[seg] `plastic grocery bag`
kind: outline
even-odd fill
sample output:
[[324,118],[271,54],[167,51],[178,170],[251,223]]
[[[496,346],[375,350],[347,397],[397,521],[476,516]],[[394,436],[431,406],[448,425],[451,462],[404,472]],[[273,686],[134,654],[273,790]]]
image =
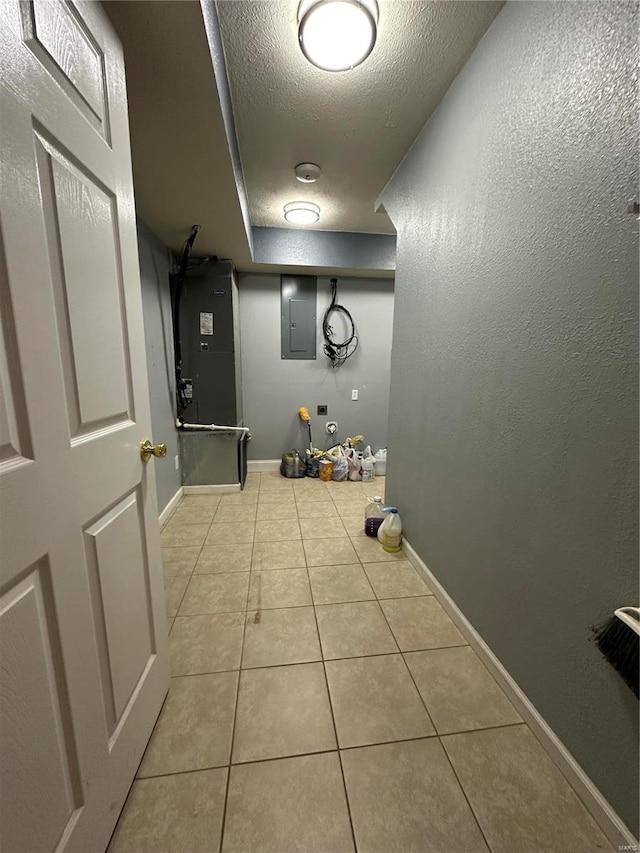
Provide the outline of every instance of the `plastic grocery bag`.
[[360,481],[362,478],[362,467],[361,469],[362,454],[352,449],[346,451],[347,455],[348,471],[348,479],[352,481]]
[[333,481],[343,481],[347,479],[348,475],[348,463],[344,449],[339,447],[337,456],[331,456],[333,464]]

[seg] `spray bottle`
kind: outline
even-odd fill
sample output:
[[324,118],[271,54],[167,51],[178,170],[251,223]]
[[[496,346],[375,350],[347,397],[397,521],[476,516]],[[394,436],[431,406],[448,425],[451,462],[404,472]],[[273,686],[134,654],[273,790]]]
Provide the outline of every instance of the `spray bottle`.
[[400,516],[396,507],[385,507],[382,511],[388,514],[378,529],[377,537],[384,550],[390,553],[396,553],[401,551],[402,533],[402,525]]

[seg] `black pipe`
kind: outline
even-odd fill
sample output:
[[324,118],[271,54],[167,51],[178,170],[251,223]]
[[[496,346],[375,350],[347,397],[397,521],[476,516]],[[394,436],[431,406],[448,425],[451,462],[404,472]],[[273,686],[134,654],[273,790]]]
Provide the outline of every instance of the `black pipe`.
[[188,264],[194,242],[200,229],[200,225],[194,225],[184,245],[177,274],[170,277],[173,291],[172,300],[173,333],[174,345],[177,417],[180,417],[191,401],[186,398],[182,385],[181,368],[182,359],[181,354],[180,323],[180,301],[182,289],[188,268]]

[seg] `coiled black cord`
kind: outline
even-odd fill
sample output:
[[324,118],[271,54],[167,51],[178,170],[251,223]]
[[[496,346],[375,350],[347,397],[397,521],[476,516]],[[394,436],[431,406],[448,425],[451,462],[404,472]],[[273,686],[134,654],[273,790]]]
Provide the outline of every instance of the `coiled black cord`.
[[[351,357],[358,347],[358,340],[353,319],[349,311],[343,306],[337,303],[337,278],[331,278],[332,295],[331,302],[325,312],[322,325],[324,341],[323,351],[332,363],[332,367],[340,366],[345,363],[347,359]],[[335,311],[344,314],[351,326],[351,335],[342,342],[338,342],[333,339],[334,330],[329,321],[330,314]]]

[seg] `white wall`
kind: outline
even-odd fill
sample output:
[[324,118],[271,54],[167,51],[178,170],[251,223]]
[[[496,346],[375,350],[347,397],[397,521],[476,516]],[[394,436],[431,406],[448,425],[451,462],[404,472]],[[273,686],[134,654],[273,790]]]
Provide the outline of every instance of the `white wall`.
[[[334,369],[322,351],[322,317],[330,301],[330,278],[318,278],[317,322],[318,326],[317,360],[281,360],[280,275],[240,273],[239,278],[244,421],[251,429],[253,438],[249,445],[249,459],[273,459],[294,446],[302,451],[307,445],[307,434],[296,413],[301,406],[306,406],[311,414],[314,445],[324,448],[355,434],[363,434],[374,450],[386,446],[389,400],[389,383],[393,309],[393,282],[389,280],[338,279],[338,301],[348,309],[354,318],[359,338],[358,351],[342,366]],[[336,438],[327,437],[324,426],[327,420],[338,420],[339,430]],[[317,404],[329,405],[328,416],[316,416]],[[351,389],[359,389],[359,401],[351,402]]]

